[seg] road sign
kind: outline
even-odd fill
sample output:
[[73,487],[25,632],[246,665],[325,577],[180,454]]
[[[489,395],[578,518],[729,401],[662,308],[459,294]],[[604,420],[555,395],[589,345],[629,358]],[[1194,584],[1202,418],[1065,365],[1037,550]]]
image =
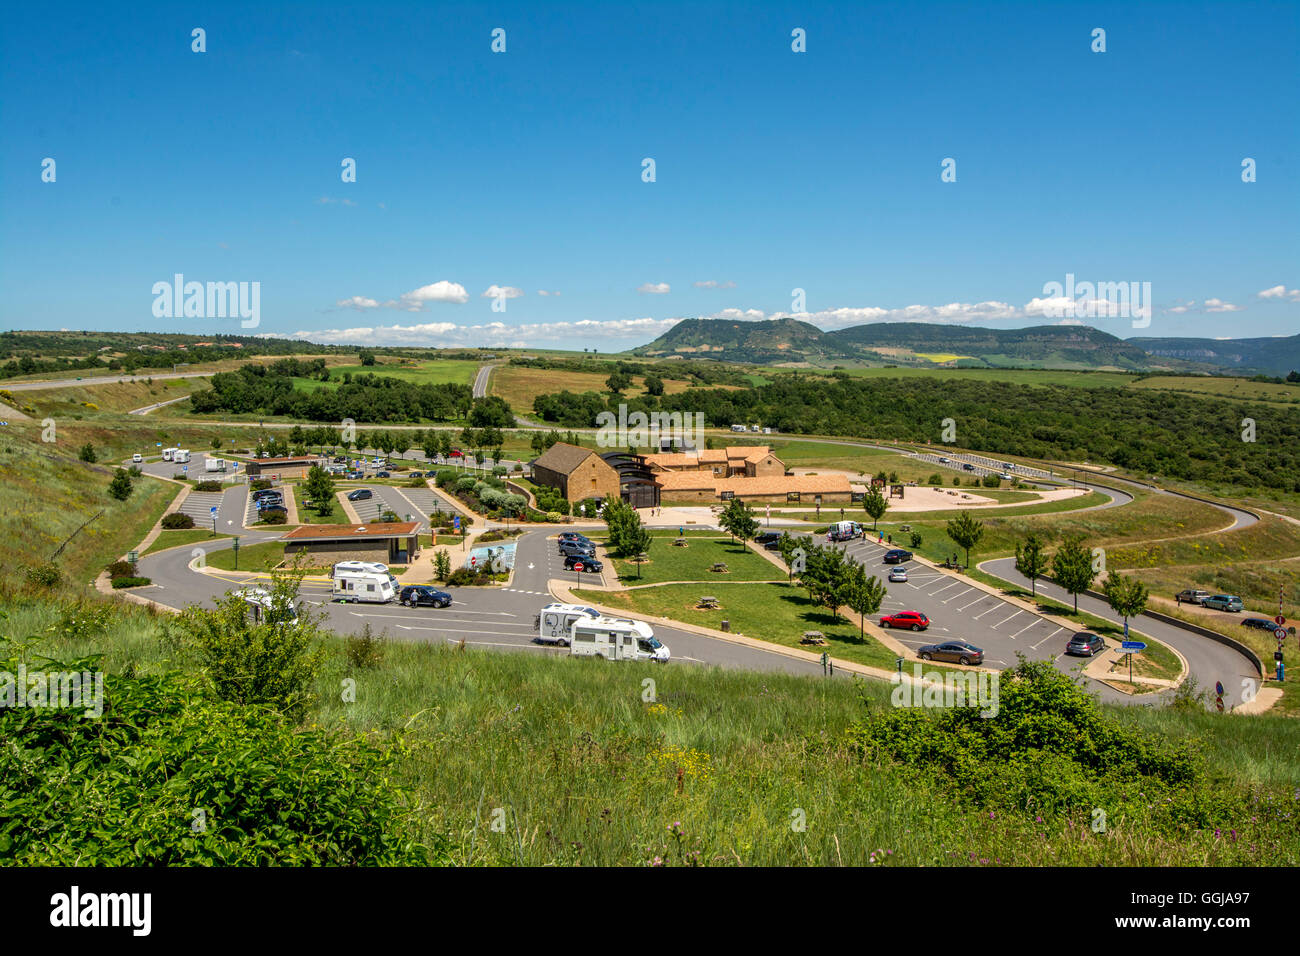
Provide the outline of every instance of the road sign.
[[214,506],[210,508],[210,514],[214,516],[218,513],[218,507]]
[[1221,697],[1224,693],[1224,689],[1221,681],[1216,681],[1215,689],[1216,695]]
[[1277,640],[1282,641],[1285,639],[1288,633],[1286,629],[1280,626],[1274,630],[1274,635]]
[[1121,652],[1130,653],[1140,652],[1146,649],[1147,645],[1143,642],[1137,641],[1122,641]]
[[1283,615],[1279,614],[1274,619],[1275,623],[1280,626],[1286,624],[1286,619]]

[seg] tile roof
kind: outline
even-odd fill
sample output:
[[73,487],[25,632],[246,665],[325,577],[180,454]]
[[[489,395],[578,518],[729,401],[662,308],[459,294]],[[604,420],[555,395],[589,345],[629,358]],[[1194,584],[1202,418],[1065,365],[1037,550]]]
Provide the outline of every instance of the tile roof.
[[715,495],[727,490],[739,496],[766,495],[777,495],[795,492],[802,494],[834,493],[849,494],[851,489],[847,477],[843,475],[789,475],[758,477],[739,476],[728,478],[715,477],[706,472],[669,472],[656,475],[655,479],[663,491],[711,490]]
[[557,442],[548,449],[541,455],[532,461],[532,465],[539,466],[552,471],[566,475],[570,474],[590,456],[594,454],[593,450],[561,442]]
[[358,525],[354,524],[332,525],[302,525],[285,534],[280,540],[286,541],[315,540],[365,539],[381,537],[403,537],[417,534],[419,522],[377,522]]

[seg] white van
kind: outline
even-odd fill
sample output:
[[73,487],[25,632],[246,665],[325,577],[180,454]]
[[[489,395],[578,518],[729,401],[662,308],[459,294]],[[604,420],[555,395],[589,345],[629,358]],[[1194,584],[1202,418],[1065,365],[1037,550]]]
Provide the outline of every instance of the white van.
[[208,457],[205,461],[205,471],[209,473],[222,472],[226,472],[226,462],[224,459]]
[[537,630],[536,640],[541,643],[555,644],[561,646],[569,646],[572,626],[578,620],[597,620],[601,615],[593,608],[570,604],[552,603],[542,608],[534,622]]
[[174,450],[173,460],[178,463],[188,463],[191,459],[191,452],[187,449],[178,448]]
[[651,627],[647,622],[605,617],[600,617],[593,619],[579,619],[572,624],[570,632],[570,655],[575,656],[598,656],[610,660],[638,660],[665,663],[670,659],[669,649],[655,638]]
[[174,447],[163,449],[162,456],[162,460],[167,462],[174,461],[174,455],[179,449]]
[[381,564],[376,566],[385,570],[350,570],[339,565],[364,564],[364,562],[342,562],[335,567],[332,577],[332,598],[347,602],[386,603],[393,600],[397,593],[398,587],[395,577],[388,572],[386,566]]
[[232,593],[243,599],[254,623],[279,623],[296,624],[299,618],[298,610],[294,601],[290,600],[281,612],[276,609],[271,594],[267,589],[259,587],[251,587]]
[[828,536],[831,541],[838,541],[851,540],[863,535],[864,529],[860,523],[853,521],[840,521],[831,524],[828,530]]

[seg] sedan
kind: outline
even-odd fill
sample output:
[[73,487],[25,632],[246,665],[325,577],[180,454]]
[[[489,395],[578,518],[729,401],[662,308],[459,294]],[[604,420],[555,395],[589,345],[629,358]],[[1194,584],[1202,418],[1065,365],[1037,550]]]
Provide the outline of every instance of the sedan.
[[403,587],[399,595],[401,605],[409,607],[425,606],[443,608],[449,607],[452,602],[452,597],[449,593],[427,586],[416,585]]
[[1241,621],[1242,625],[1249,628],[1271,631],[1275,630],[1278,626],[1273,620],[1262,618],[1246,618]]
[[1188,588],[1176,594],[1176,601],[1183,603],[1202,604],[1204,600],[1210,596],[1209,592],[1203,590]]
[[370,489],[362,488],[348,492],[347,499],[350,501],[367,500],[373,498],[373,493]]
[[1244,606],[1240,597],[1233,595],[1225,595],[1221,594],[1211,596],[1202,600],[1202,606],[1208,608],[1231,612],[1239,612],[1243,610]]
[[376,474],[376,478],[390,478],[391,476],[390,472],[386,471],[378,471]]
[[582,534],[575,531],[564,531],[559,534],[559,540],[563,542],[567,541],[587,544],[591,543],[589,538]]
[[927,629],[930,625],[930,619],[923,613],[915,611],[901,611],[890,615],[881,616],[880,624],[881,628],[903,628],[918,631]]
[[951,662],[966,665],[978,665],[983,663],[983,650],[966,642],[953,641],[944,643],[924,646],[918,649],[918,656],[923,660],[934,660]]
[[911,560],[914,556],[912,552],[904,549],[890,549],[883,555],[883,562],[887,564],[899,564]]
[[908,577],[907,570],[901,566],[891,569],[888,576],[888,581],[893,583],[908,582]]
[[564,561],[564,569],[579,572],[599,573],[603,571],[603,563],[591,556],[575,555],[568,555]]
[[1065,655],[1091,657],[1104,651],[1106,647],[1104,640],[1101,636],[1090,632],[1081,632],[1073,635],[1067,644],[1065,650]]

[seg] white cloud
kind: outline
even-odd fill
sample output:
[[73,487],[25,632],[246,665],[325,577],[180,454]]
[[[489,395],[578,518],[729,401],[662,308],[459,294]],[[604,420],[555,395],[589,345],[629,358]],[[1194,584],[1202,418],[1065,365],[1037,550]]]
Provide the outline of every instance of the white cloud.
[[1292,301],[1293,302],[1300,301],[1300,289],[1289,289],[1285,286],[1281,284],[1259,292],[1257,296],[1262,299],[1272,299]]
[[697,281],[693,283],[694,287],[704,289],[731,289],[736,287],[736,283],[730,280],[722,282],[715,280],[705,280],[703,281]]
[[361,296],[353,296],[353,297],[336,302],[336,307],[343,308],[351,308],[362,311],[379,307],[379,303],[374,299]]
[[680,318],[661,319],[645,318],[601,321],[593,320],[513,325],[497,322],[478,325],[460,325],[449,321],[403,325],[370,326],[316,330],[301,330],[282,337],[325,344],[354,345],[405,345],[435,347],[442,345],[477,345],[523,347],[553,344],[558,340],[628,339],[650,341],[679,322]]
[[326,205],[331,204],[340,204],[346,206],[354,206],[358,205],[355,201],[347,198],[339,199],[323,196],[315,201],[316,204]]
[[1225,302],[1216,298],[1205,299],[1204,307],[1206,312],[1213,313],[1233,312],[1242,311],[1244,307]]
[[486,289],[481,295],[482,298],[495,298],[499,297],[510,299],[522,297],[525,293],[521,289],[514,287],[501,287],[494,284]]
[[448,302],[463,304],[468,301],[469,296],[463,285],[445,280],[441,280],[402,294],[401,299],[404,306],[412,311],[420,311],[427,302]]
[[638,287],[637,291],[642,294],[666,294],[670,292],[670,285],[667,283],[645,283]]

